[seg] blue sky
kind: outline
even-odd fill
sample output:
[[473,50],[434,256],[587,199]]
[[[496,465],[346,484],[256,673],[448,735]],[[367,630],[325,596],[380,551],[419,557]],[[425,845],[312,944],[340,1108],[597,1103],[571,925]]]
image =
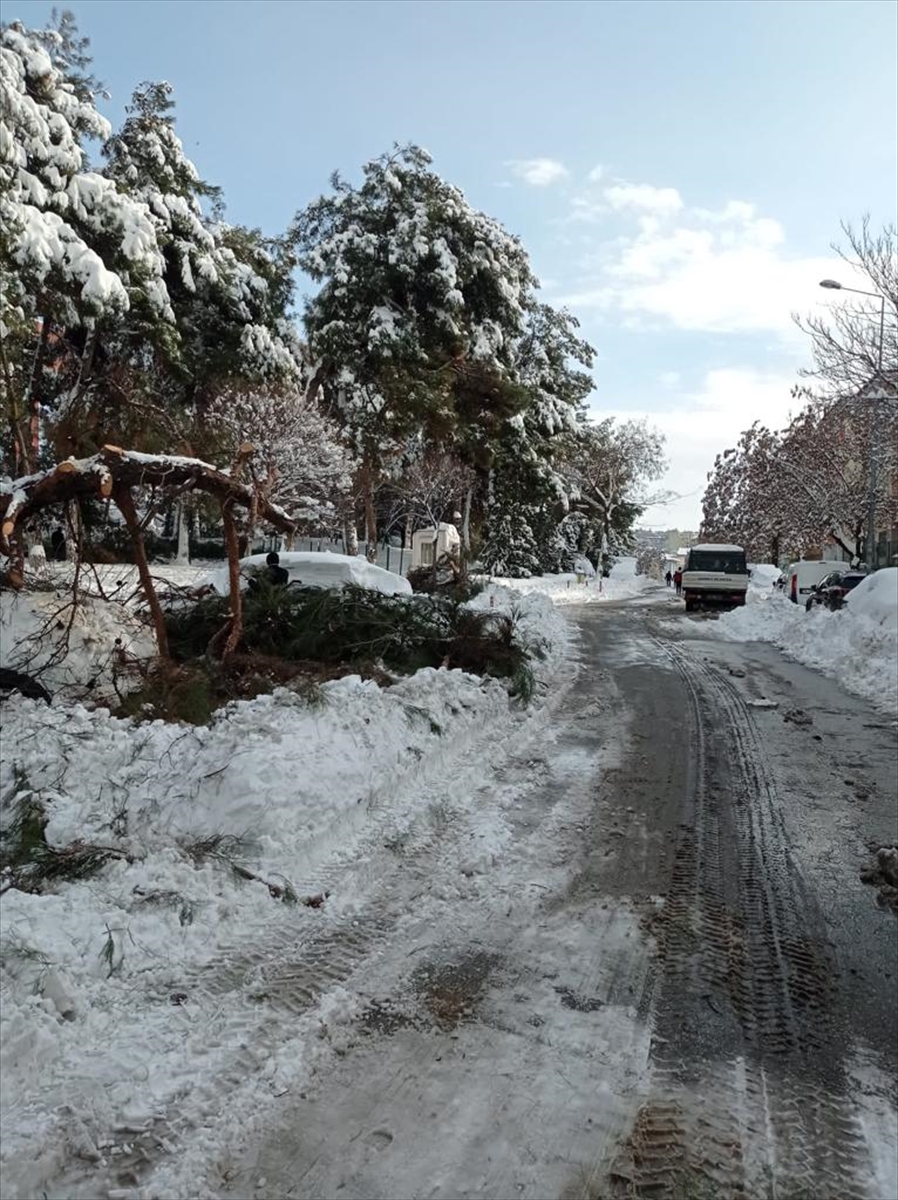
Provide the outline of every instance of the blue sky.
[[[596,410],[647,416],[668,435],[671,468],[664,483],[684,498],[647,514],[647,524],[695,526],[704,476],[716,453],[756,417],[773,422],[787,418],[790,386],[808,351],[789,314],[834,302],[816,283],[828,274],[850,281],[829,250],[842,220],[870,212],[875,225],[896,218],[898,7],[890,0],[607,0],[599,4],[533,0],[325,3],[84,0],[71,5],[93,48],[97,73],[113,93],[105,113],[117,122],[136,82],[167,78],[175,87],[180,135],[204,177],[223,186],[230,219],[278,233],[297,209],[324,189],[334,167],[352,178],[363,161],[407,139],[428,147],[439,171],[525,241],[548,301],[569,303],[598,352]],[[52,4],[6,0],[3,19],[43,25]]]

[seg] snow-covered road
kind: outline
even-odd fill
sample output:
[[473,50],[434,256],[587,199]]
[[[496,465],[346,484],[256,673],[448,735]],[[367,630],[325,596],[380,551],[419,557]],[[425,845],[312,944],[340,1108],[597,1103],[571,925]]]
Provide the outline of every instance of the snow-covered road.
[[[897,843],[895,728],[869,705],[763,643],[734,643],[714,636],[714,621],[685,618],[667,593],[649,590],[639,600],[572,609],[580,670],[559,674],[553,700],[527,721],[505,723],[498,746],[471,726],[461,755],[422,764],[418,788],[381,796],[342,854],[309,878],[332,893],[324,907],[298,921],[295,909],[262,908],[253,929],[161,978],[155,1002],[141,975],[125,981],[146,1010],[171,1079],[164,1111],[121,1116],[99,1156],[71,1122],[68,1165],[45,1195],[130,1200],[423,1197],[710,1198],[809,1196],[875,1200],[897,1194],[895,918],[858,877],[874,846]],[[133,1033],[123,1038],[110,1007],[109,1044],[139,1061]],[[29,1177],[17,1150],[18,1179]]]
[[[894,918],[857,877],[871,844],[896,841],[894,733],[864,704],[766,646],[738,647],[707,638],[708,625],[684,620],[676,634],[655,618],[660,607],[630,606],[580,614],[582,672],[549,731],[482,776],[475,817],[448,818],[438,842],[398,854],[377,911],[393,925],[348,978],[330,1055],[238,1144],[196,1161],[195,1183],[228,1197],[367,1197],[830,1196],[875,1198],[896,1193]],[[464,857],[487,829],[494,853],[472,870]],[[183,1162],[167,1178],[185,1179]]]

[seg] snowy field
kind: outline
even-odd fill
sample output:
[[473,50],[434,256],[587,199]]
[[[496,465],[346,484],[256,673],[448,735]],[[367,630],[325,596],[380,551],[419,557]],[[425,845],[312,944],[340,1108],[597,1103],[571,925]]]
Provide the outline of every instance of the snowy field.
[[[13,698],[4,704],[1,785],[4,829],[29,801],[38,801],[49,818],[43,836],[56,851],[82,841],[102,846],[110,860],[89,878],[62,882],[42,895],[11,888],[5,878],[0,931],[2,943],[2,1165],[5,1196],[78,1195],[72,1163],[123,1159],[176,1110],[181,1134],[221,1116],[224,1081],[247,1045],[267,1064],[239,1105],[229,1097],[229,1118],[244,1121],[313,1066],[315,1055],[331,1051],[314,1036],[339,1023],[340,989],[329,993],[286,1038],[252,1003],[253,967],[241,986],[225,988],[217,1011],[195,1010],[190,999],[199,982],[242,960],[257,964],[291,945],[295,954],[334,923],[365,923],[386,848],[437,838],[448,808],[474,811],[483,761],[497,762],[540,728],[564,693],[569,667],[569,627],[547,596],[492,587],[474,603],[515,612],[522,634],[544,644],[537,699],[527,710],[513,703],[501,683],[455,671],[424,669],[386,690],[353,676],[324,684],[312,702],[284,690],[221,710],[206,728],[119,720],[102,709]],[[490,863],[504,832],[484,822],[457,865],[462,890]],[[90,640],[75,651],[86,663],[98,647]],[[169,1195],[193,1195],[186,1176]],[[127,613],[127,606],[105,605],[107,612]]]
[[750,588],[747,606],[722,615],[712,628],[722,635],[735,641],[764,641],[773,643],[794,659],[836,678],[849,690],[871,701],[884,712],[898,716],[898,568],[888,568],[877,572],[855,590],[843,610],[832,612],[818,605],[810,613],[784,596],[769,589]]

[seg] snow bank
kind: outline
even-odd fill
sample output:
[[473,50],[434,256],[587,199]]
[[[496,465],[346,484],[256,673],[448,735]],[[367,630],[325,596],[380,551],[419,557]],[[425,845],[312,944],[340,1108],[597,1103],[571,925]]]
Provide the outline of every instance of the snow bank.
[[860,583],[849,595],[847,602],[849,611],[857,618],[861,618],[898,635],[898,568],[886,568],[876,572]]
[[121,692],[130,690],[136,677],[125,665],[130,661],[151,657],[155,652],[155,642],[148,627],[122,604],[100,600],[94,596],[82,595],[74,606],[71,593],[63,591],[4,591],[0,592],[0,666],[36,676],[54,697],[83,697],[89,691],[97,701],[115,701],[117,685]]
[[475,610],[493,609],[514,618],[520,640],[544,655],[542,667],[538,658],[535,664],[537,679],[552,677],[565,657],[572,635],[572,627],[556,610],[557,599],[549,592],[537,588],[528,592],[508,586],[512,581],[492,582],[468,603],[468,607]]
[[[560,693],[556,690],[525,711],[510,702],[503,684],[456,671],[425,669],[385,690],[356,676],[325,683],[311,703],[286,689],[227,707],[206,728],[120,720],[101,710],[41,704],[16,696],[3,705],[0,824],[7,829],[18,803],[34,797],[49,816],[44,837],[57,849],[79,839],[109,847],[116,856],[90,878],[60,883],[43,895],[7,889],[0,912],[3,1142],[0,1150],[5,1188],[10,1195],[62,1194],[72,1155],[100,1164],[157,1129],[199,1130],[201,1140],[222,1111],[222,1083],[252,1036],[258,1103],[283,1093],[328,1047],[351,1001],[339,987],[330,988],[269,1045],[266,1007],[253,1003],[253,988],[262,985],[270,947],[300,966],[309,943],[340,920],[365,922],[388,840],[439,835],[438,807],[447,801],[476,812],[481,764],[530,730]],[[561,666],[570,629],[548,597],[493,588],[474,602],[515,615],[522,638],[542,642],[547,656],[537,667],[543,683]],[[330,893],[320,909],[283,900]],[[198,854],[196,842],[221,836],[231,839]],[[253,874],[239,878],[230,862]],[[476,865],[476,847],[462,866]]]
[[517,579],[499,578],[492,579],[492,584],[506,590],[522,594],[540,593],[548,597],[557,605],[598,603],[629,598],[640,594],[656,582],[645,576],[635,575],[635,559],[624,559],[613,567],[609,579],[588,575],[581,583],[576,573],[565,573]]
[[[895,615],[898,570],[889,569],[878,573],[860,585],[844,610],[833,612],[817,606],[809,613],[779,593],[769,594],[749,591],[746,606],[724,614],[710,629],[735,641],[768,641],[778,646],[794,659],[836,678],[849,690],[865,698],[892,715],[898,714],[898,622]],[[859,592],[861,604],[854,603]],[[877,575],[887,576],[878,582]]]
[[779,567],[765,563],[759,564],[749,564],[750,577],[749,588],[765,592],[769,592],[780,577],[782,573]]

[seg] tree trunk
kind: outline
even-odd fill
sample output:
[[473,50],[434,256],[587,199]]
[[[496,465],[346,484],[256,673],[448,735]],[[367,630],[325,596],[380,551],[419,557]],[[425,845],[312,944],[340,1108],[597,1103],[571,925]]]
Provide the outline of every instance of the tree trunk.
[[180,565],[189,565],[190,557],[189,550],[190,528],[190,511],[186,501],[182,499],[178,507],[178,520],[177,543],[176,563]]
[[64,544],[65,561],[79,561],[83,539],[83,523],[80,503],[77,499],[70,502],[66,507],[66,522],[68,529]]
[[358,555],[359,551],[358,535],[355,523],[355,516],[353,512],[344,524],[344,549],[346,554],[352,556]]
[[222,506],[222,515],[228,562],[230,609],[230,627],[222,656],[225,661],[234,653],[242,637],[243,630],[242,613],[242,595],[240,587],[240,555],[236,525],[233,514],[233,507],[231,501],[226,501]]
[[164,659],[170,658],[164,616],[154,587],[141,531],[130,488],[119,484],[113,491],[113,498],[122,515],[131,537],[135,558],[142,587],[149,606],[153,622],[159,656]]
[[362,475],[364,515],[366,540],[369,545],[376,545],[377,537],[377,529],[376,512],[374,500],[373,473],[370,464],[364,464]]
[[42,319],[41,332],[32,365],[25,398],[28,424],[27,455],[25,466],[28,473],[36,471],[39,454],[41,376],[52,324],[45,315]]
[[465,494],[463,510],[463,517],[461,538],[463,547],[467,553],[470,549],[470,524],[473,495],[473,487],[468,487]]

